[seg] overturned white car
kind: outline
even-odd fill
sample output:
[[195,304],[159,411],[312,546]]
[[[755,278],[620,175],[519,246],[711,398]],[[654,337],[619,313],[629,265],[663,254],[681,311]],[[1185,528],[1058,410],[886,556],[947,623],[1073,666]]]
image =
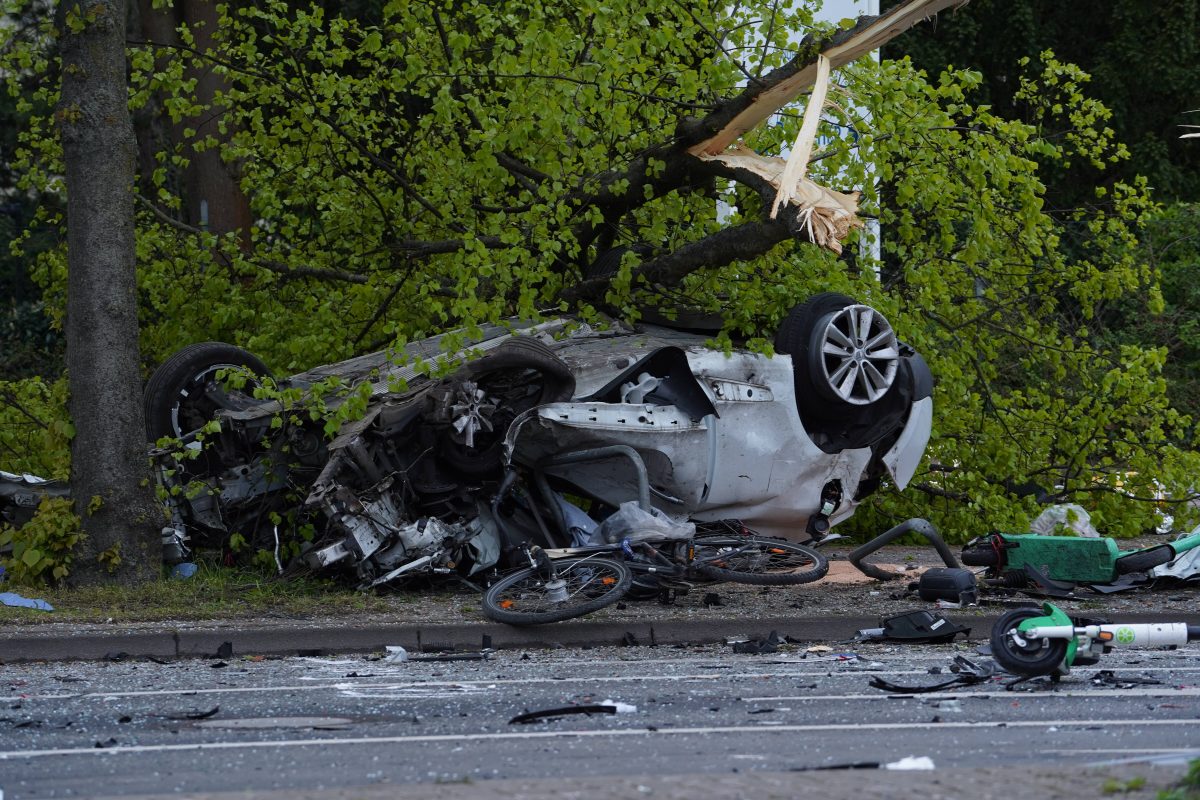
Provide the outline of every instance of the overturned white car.
[[[932,413],[932,378],[922,358],[898,340],[883,315],[842,295],[826,293],[794,308],[776,336],[774,357],[739,349],[728,354],[708,348],[706,335],[655,326],[597,328],[564,319],[489,329],[460,354],[471,359],[444,378],[432,379],[415,367],[442,356],[443,336],[410,344],[402,354],[380,352],[292,376],[280,385],[305,388],[336,375],[347,386],[369,380],[373,391],[367,412],[327,442],[319,427],[251,394],[254,381],[235,391],[223,377],[234,367],[265,375],[263,362],[231,344],[205,343],[182,349],[155,372],[146,388],[147,421],[152,437],[173,436],[202,453],[189,461],[161,452],[164,482],[171,487],[175,537],[213,541],[235,532],[279,535],[269,512],[307,519],[318,531],[306,554],[309,565],[353,567],[367,585],[400,576],[406,565],[436,547],[444,565],[470,573],[504,560],[506,530],[562,547],[565,506],[599,520],[630,499],[679,521],[737,520],[763,534],[801,541],[820,538],[889,475],[900,489],[911,479],[928,440]],[[492,502],[502,481],[526,486],[516,510],[498,510]]]

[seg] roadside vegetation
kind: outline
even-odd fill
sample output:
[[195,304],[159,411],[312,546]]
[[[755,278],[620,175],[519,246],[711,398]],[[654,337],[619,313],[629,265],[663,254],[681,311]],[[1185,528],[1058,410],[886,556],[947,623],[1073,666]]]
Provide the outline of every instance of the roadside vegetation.
[[419,601],[411,596],[365,594],[344,583],[310,578],[280,577],[272,571],[251,566],[228,566],[210,559],[199,559],[196,574],[184,579],[170,578],[138,586],[106,585],[69,588],[63,584],[38,589],[37,597],[48,602],[55,610],[51,614],[35,609],[0,607],[0,619],[23,624],[43,622],[66,623],[107,623],[235,619],[239,617],[295,618],[346,617],[388,613],[401,606]]

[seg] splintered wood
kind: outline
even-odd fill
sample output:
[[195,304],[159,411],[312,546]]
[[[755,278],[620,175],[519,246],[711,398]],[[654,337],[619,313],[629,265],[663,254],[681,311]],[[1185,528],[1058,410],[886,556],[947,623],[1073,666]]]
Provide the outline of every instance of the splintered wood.
[[[910,0],[869,21],[844,40],[828,47],[794,74],[762,91],[753,101],[712,137],[690,148],[688,152],[697,158],[718,161],[732,168],[750,171],[766,180],[777,192],[770,214],[774,219],[783,207],[791,207],[813,243],[839,253],[849,231],[863,224],[856,216],[858,193],[845,194],[821,187],[805,177],[807,162],[810,156],[831,69],[844,65],[874,50],[914,25],[948,8],[964,5],[967,0]],[[811,85],[815,88],[789,160],[759,155],[736,140],[796,98]]]
[[[856,216],[859,192],[845,194],[821,186],[806,178],[802,177],[790,187],[788,204],[795,208],[813,243],[840,254],[842,250],[842,243],[852,228],[861,226],[862,222]],[[720,162],[731,168],[752,172],[778,188],[787,163],[783,158],[763,156],[740,144],[720,154],[701,158]]]

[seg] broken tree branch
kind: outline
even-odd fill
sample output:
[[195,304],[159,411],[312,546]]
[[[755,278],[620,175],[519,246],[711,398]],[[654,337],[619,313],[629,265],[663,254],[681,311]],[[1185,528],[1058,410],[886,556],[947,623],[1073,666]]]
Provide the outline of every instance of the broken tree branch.
[[[783,226],[765,225],[771,232],[789,228],[797,239],[812,242],[838,253],[850,230],[861,224],[857,217],[857,194],[844,194],[821,187],[804,177],[804,166],[798,161],[786,175],[784,160],[759,155],[744,147],[729,147],[737,138],[793,100],[829,69],[839,67],[877,48],[895,36],[941,10],[965,4],[966,0],[910,0],[877,17],[861,17],[854,27],[819,40],[811,36],[802,41],[799,54],[787,64],[750,83],[739,95],[722,102],[704,118],[680,121],[673,142],[648,149],[623,167],[594,177],[592,192],[577,191],[567,202],[601,210],[605,225],[611,225],[629,212],[666,193],[703,184],[701,179],[717,174],[752,186],[764,199],[764,217],[782,216]],[[649,262],[638,268],[634,275],[687,275],[681,254],[667,256],[672,266],[661,273]],[[576,297],[596,297],[603,293],[602,278],[594,278],[574,287],[569,294]],[[700,258],[692,269],[716,265],[713,252],[689,246],[679,251]],[[584,224],[575,230],[583,254],[597,236],[597,225]],[[800,139],[815,136],[816,110],[812,111]],[[796,158],[807,161],[810,150],[798,146]],[[762,252],[779,243],[771,240]]]
[[799,54],[787,64],[774,71],[708,116],[691,129],[692,135],[714,130],[714,124],[720,122],[713,133],[692,145],[688,150],[694,155],[714,155],[723,151],[739,137],[797,98],[803,90],[814,84],[818,70],[818,55],[827,58],[832,68],[836,69],[876,49],[913,26],[945,9],[964,5],[968,0],[913,0],[901,4],[876,17],[862,16],[853,28],[838,32],[823,42],[807,36],[801,44]]

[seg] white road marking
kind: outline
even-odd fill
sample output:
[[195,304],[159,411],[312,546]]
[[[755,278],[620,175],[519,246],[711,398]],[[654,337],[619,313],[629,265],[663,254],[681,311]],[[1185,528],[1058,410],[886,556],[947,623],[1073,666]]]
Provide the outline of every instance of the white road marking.
[[0,760],[8,760],[60,756],[104,756],[124,754],[210,750],[237,750],[292,747],[325,747],[343,745],[454,743],[481,741],[560,739],[566,737],[587,738],[648,737],[689,735],[738,734],[813,733],[848,731],[878,731],[939,729],[1038,728],[1151,727],[1196,727],[1196,720],[1130,719],[1098,721],[1094,719],[1074,720],[847,724],[782,725],[773,727],[749,726],[598,730],[428,735],[381,737],[360,737],[200,743],[51,749],[20,751],[0,751]]
[[955,691],[904,694],[894,693],[822,695],[798,695],[742,697],[743,702],[824,701],[923,699],[1000,698],[1020,699],[1033,697],[1044,698],[1073,698],[1078,697],[1091,698],[1114,697],[1200,697],[1200,688],[1174,688],[1166,686],[1158,689],[1142,689],[1138,688],[1122,689],[1062,690],[1038,691],[973,691],[968,687]]
[[1049,749],[1040,752],[1068,755],[1092,755],[1115,754],[1155,754],[1200,753],[1196,748],[1146,748],[1142,749],[1134,748],[1110,749],[1095,748],[1093,749]]

